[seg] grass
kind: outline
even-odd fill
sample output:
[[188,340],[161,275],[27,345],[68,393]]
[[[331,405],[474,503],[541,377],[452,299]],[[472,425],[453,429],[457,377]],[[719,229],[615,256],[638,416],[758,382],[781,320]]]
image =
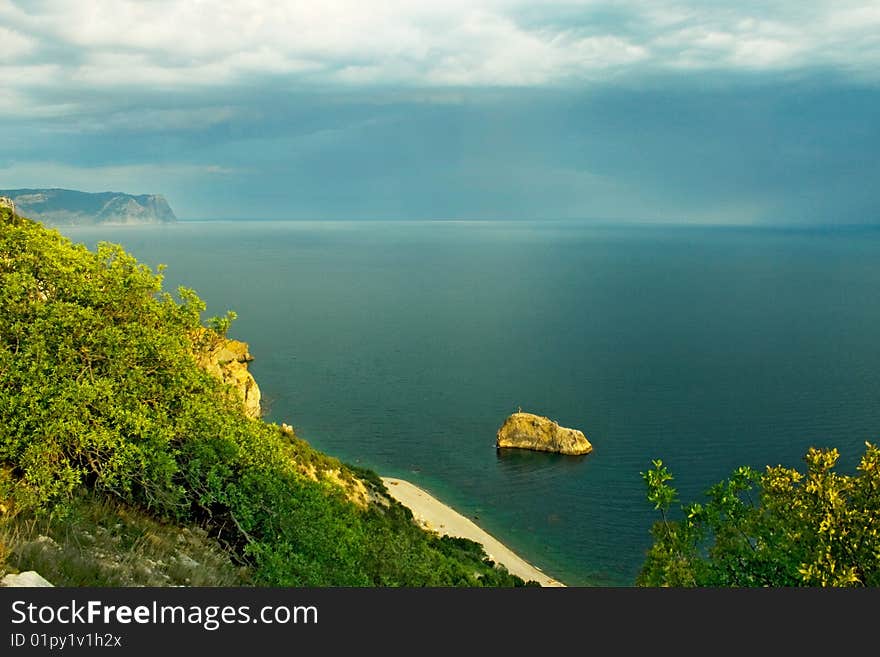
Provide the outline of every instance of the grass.
[[249,571],[231,562],[229,554],[201,528],[164,523],[135,508],[101,495],[83,492],[76,496],[64,511],[43,515],[22,513],[5,518],[0,524],[0,575],[34,569],[55,586],[243,586],[251,584]]

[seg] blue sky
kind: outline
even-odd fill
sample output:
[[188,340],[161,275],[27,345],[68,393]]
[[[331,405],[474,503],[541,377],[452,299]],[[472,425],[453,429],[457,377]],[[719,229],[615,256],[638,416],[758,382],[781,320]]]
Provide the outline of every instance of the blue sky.
[[232,0],[222,3],[45,0],[33,2],[0,0],[0,188],[49,187],[165,194],[180,218],[413,219],[548,219],[755,224],[790,223],[831,224],[880,223],[880,2],[551,1],[538,3],[503,0],[273,2]]

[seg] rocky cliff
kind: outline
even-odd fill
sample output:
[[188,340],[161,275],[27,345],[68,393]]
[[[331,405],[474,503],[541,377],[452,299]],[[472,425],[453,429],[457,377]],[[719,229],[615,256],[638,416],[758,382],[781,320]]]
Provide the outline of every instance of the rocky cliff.
[[15,204],[16,212],[46,224],[148,224],[176,222],[177,218],[165,198],[159,194],[133,195],[117,192],[90,193],[63,189],[14,189],[0,191],[0,196],[6,197]]
[[499,429],[496,438],[496,447],[501,448],[520,448],[574,455],[586,454],[592,451],[592,445],[581,431],[563,427],[548,418],[525,412],[518,412],[510,415]]
[[195,339],[198,346],[196,356],[198,364],[215,377],[232,386],[237,390],[243,404],[245,413],[249,418],[259,418],[261,414],[261,394],[255,379],[248,369],[248,365],[253,359],[249,352],[247,343],[211,335],[204,331]]
[[[247,343],[222,337],[209,329],[201,329],[193,338],[197,363],[210,374],[234,388],[242,401],[244,413],[247,417],[257,419],[262,416],[261,399],[261,392],[255,379],[248,369],[248,363],[254,360]],[[301,473],[316,481],[326,481],[343,489],[348,499],[364,509],[374,497],[364,483],[358,478],[345,475],[340,467],[319,467],[311,463],[303,463],[298,465]],[[290,439],[297,440],[292,426],[282,422],[278,430]]]

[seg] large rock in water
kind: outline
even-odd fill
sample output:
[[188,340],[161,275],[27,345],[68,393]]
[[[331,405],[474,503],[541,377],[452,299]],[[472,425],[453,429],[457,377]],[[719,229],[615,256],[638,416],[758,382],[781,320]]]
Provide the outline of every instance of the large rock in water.
[[563,427],[548,418],[525,412],[518,412],[510,415],[499,429],[497,433],[496,446],[500,448],[520,448],[574,455],[586,454],[592,451],[592,445],[581,431]]

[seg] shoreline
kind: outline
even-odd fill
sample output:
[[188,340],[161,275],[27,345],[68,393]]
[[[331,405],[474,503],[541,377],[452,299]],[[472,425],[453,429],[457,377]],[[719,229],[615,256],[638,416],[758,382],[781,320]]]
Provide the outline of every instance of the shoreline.
[[515,553],[472,521],[437,499],[422,489],[403,479],[382,476],[382,481],[393,498],[411,510],[416,521],[424,528],[440,534],[466,538],[481,544],[490,559],[505,566],[510,573],[519,576],[525,581],[534,580],[540,583],[542,587],[565,587],[566,585],[547,575]]

